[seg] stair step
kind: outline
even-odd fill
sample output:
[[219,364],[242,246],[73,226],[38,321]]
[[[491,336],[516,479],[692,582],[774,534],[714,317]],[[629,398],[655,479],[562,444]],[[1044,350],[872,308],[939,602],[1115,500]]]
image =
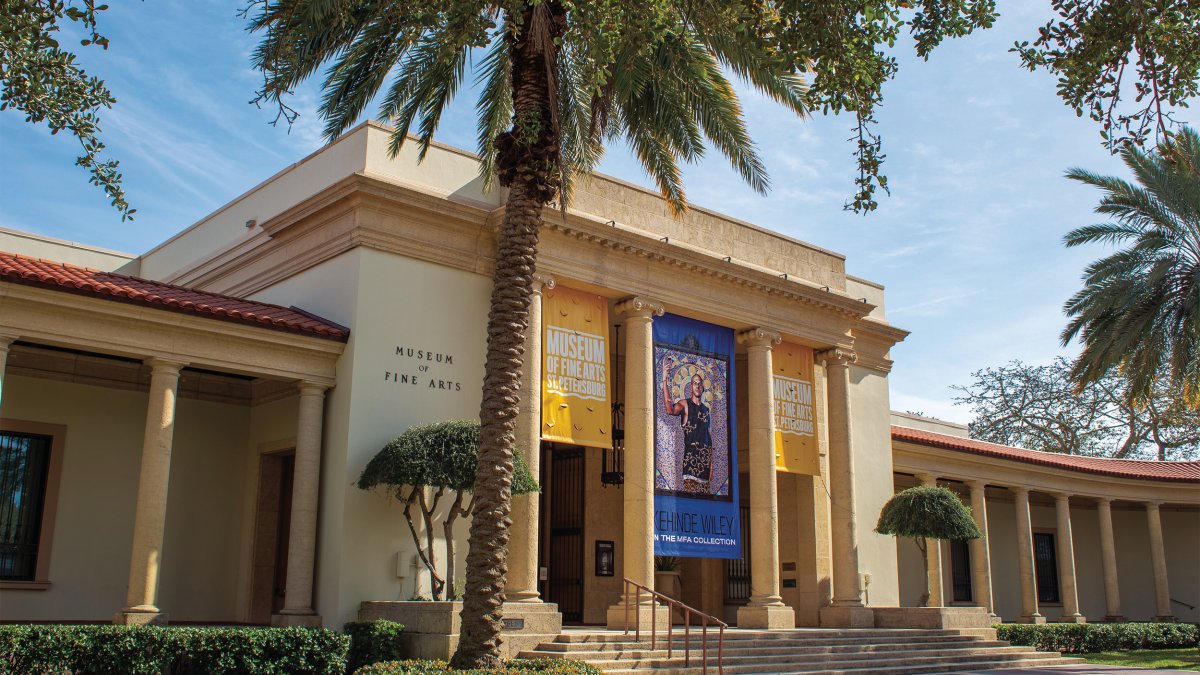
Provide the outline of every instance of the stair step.
[[[771,671],[772,675],[919,675],[930,673],[959,672],[1021,667],[1026,668],[1080,664],[1080,659],[1060,658],[1032,659],[1016,662],[1007,662],[979,661],[950,664],[924,664],[916,666],[889,666],[883,667],[876,665],[865,668],[830,669],[826,668],[801,670],[791,669]],[[689,668],[637,669],[622,669],[606,670],[606,675],[645,675],[649,673],[656,675],[702,675],[703,671],[699,666]],[[715,667],[710,665],[709,674],[717,673]]]

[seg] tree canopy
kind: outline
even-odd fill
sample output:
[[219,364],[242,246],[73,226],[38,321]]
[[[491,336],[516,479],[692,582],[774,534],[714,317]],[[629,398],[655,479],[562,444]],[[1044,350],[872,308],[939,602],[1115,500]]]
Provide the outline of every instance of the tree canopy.
[[882,509],[876,527],[876,533],[921,539],[964,540],[980,538],[982,534],[971,516],[970,511],[951,490],[940,486],[922,485],[909,488],[893,496]]
[[66,130],[77,139],[83,149],[75,164],[89,171],[91,184],[101,187],[125,220],[135,213],[126,200],[118,161],[112,160],[102,161],[100,156],[105,147],[99,138],[100,110],[112,107],[116,101],[103,81],[89,75],[76,61],[76,55],[61,46],[58,36],[63,20],[79,23],[86,35],[81,41],[81,46],[97,46],[107,50],[109,40],[98,32],[97,14],[107,9],[107,5],[97,5],[91,0],[79,3],[56,0],[5,0],[0,16],[0,110],[12,109],[25,114],[27,122],[46,125],[52,135]]
[[1073,365],[1072,374],[1082,385],[1100,380],[1115,367],[1127,382],[1130,397],[1153,399],[1155,383],[1162,379],[1194,408],[1200,408],[1200,133],[1185,127],[1148,153],[1134,147],[1123,148],[1120,154],[1136,180],[1132,182],[1114,176],[1102,176],[1083,169],[1071,169],[1067,177],[1101,189],[1104,194],[1096,211],[1112,220],[1077,228],[1064,237],[1067,247],[1099,243],[1120,247],[1115,251],[1089,265],[1084,274],[1084,287],[1064,305],[1070,321],[1061,336],[1064,346],[1077,338],[1084,347]]
[[1065,358],[1059,357],[1049,365],[1037,366],[1016,360],[1002,366],[982,369],[973,374],[974,381],[968,385],[952,387],[961,394],[955,398],[956,404],[969,406],[973,417],[969,427],[970,436],[979,440],[1043,451],[1092,456],[1177,460],[1200,458],[1200,411],[1185,404],[1183,397],[1163,378],[1157,380],[1149,397],[1136,402],[1130,399],[1127,382],[1116,369],[1110,369],[1098,380],[1078,388],[1071,375],[1071,365]]

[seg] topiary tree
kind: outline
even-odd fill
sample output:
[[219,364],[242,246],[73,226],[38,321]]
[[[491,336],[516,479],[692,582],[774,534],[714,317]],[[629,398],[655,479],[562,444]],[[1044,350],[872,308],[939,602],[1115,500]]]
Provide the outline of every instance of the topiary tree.
[[[447,582],[455,580],[455,552],[454,527],[459,518],[469,515],[474,505],[474,497],[464,506],[465,495],[473,489],[479,454],[480,422],[472,420],[456,420],[412,427],[383,447],[366,466],[357,482],[359,488],[365,490],[380,489],[404,504],[403,513],[421,560],[431,574],[431,598],[440,601]],[[434,551],[434,514],[448,490],[455,495],[441,523],[445,540],[446,577],[438,576]],[[513,495],[538,492],[540,488],[520,454],[514,453]],[[423,543],[417,531],[412,512],[414,504],[419,508],[425,535]]]
[[880,534],[909,537],[913,538],[921,552],[926,586],[921,603],[922,608],[928,606],[930,594],[927,553],[929,540],[965,540],[981,538],[982,534],[973,519],[969,508],[965,506],[953,492],[943,487],[922,485],[907,489],[893,496],[883,507],[875,531]]

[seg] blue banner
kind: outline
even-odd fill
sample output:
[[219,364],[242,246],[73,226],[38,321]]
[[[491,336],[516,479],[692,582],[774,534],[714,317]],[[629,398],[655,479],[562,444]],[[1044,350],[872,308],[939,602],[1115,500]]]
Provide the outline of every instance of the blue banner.
[[734,330],[669,314],[654,320],[655,456],[654,555],[737,559],[741,557],[737,459]]

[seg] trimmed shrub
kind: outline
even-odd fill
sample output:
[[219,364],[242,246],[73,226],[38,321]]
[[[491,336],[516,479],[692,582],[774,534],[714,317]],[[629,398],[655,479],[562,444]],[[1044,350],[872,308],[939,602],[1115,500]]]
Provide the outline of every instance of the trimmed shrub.
[[995,626],[998,638],[1016,645],[1032,646],[1040,650],[1067,653],[1083,653],[1120,650],[1180,648],[1195,647],[1200,643],[1200,628],[1196,624],[1180,623],[1130,623],[1067,624],[999,624]]
[[305,628],[211,628],[86,625],[0,625],[0,675],[58,675],[69,672],[73,675],[336,675],[343,675],[349,638],[334,631]]
[[399,623],[386,620],[376,620],[377,621],[352,622],[345,624],[343,631],[350,637],[350,645],[347,657],[346,673],[354,673],[364,666],[384,661],[395,661],[403,658],[400,636],[404,626]]
[[603,675],[602,671],[591,665],[577,661],[554,659],[536,659],[530,660],[516,659],[508,662],[502,669],[480,670],[453,670],[447,663],[440,661],[416,660],[378,663],[359,670],[357,675],[441,675],[449,673],[460,675]]

